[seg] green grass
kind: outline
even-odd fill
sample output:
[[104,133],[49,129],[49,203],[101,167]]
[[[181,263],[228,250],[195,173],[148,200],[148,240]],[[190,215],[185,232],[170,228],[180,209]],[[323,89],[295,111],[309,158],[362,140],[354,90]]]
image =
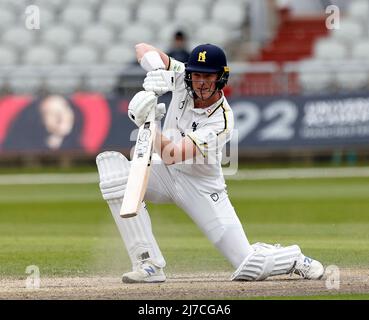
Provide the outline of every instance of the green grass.
[[[106,203],[102,199],[97,184],[76,185],[0,186],[0,276],[24,277],[26,266],[37,265],[40,269],[41,275],[69,276],[74,275],[119,275],[128,269],[130,264]],[[295,243],[299,244],[305,253],[319,259],[326,265],[333,264],[344,267],[368,267],[369,260],[369,178],[351,178],[349,179],[314,179],[228,182],[228,189],[233,204],[243,224],[250,242],[260,241],[285,245]],[[167,272],[226,271],[232,272],[230,265],[207,240],[184,212],[172,205],[148,205],[155,234],[167,261]]]
[[[238,162],[238,169],[265,169],[308,168],[346,168],[369,167],[369,161],[363,160],[359,160],[354,163],[347,162],[347,161],[336,162],[328,159],[328,160],[318,162],[308,161],[288,160],[268,162],[264,161]],[[6,161],[6,167],[4,164],[0,164],[0,175],[9,174],[18,174],[41,173],[75,173],[96,172],[96,165],[94,160],[92,157],[91,160],[80,163],[76,163],[71,166],[62,167],[54,163],[40,163],[27,166],[19,166],[19,164],[15,164],[13,165]]]
[[96,172],[96,166],[93,160],[91,163],[82,165],[70,166],[63,167],[54,165],[40,164],[33,166],[21,166],[17,165],[11,166],[0,166],[0,175],[13,174],[30,174],[34,173],[38,174],[53,173],[53,174],[58,173],[77,173]]

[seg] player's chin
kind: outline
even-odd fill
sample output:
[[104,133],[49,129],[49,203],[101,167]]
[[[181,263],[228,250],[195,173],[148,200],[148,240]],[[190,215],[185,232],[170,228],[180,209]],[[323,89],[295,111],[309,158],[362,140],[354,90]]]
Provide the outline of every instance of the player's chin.
[[211,96],[211,92],[207,91],[199,90],[200,91],[195,91],[196,95],[198,96],[200,100],[205,100],[207,99]]

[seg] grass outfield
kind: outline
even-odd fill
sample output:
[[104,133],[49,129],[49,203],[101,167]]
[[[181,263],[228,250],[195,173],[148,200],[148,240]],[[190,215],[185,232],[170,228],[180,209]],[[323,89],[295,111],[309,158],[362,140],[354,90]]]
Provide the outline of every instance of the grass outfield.
[[[42,277],[109,276],[118,277],[131,266],[107,206],[101,197],[97,184],[71,185],[24,185],[0,186],[0,277],[7,278],[25,279],[26,266],[38,265]],[[228,181],[228,188],[230,196],[248,235],[250,242],[260,241],[274,243],[289,244],[298,243],[306,254],[311,255],[320,260],[327,266],[332,264],[345,268],[368,268],[369,261],[369,178],[341,178],[339,179],[306,179],[284,180],[242,181]],[[173,205],[149,205],[155,234],[167,261],[167,274],[206,272],[233,272],[232,268],[199,231],[189,218]],[[330,295],[296,296],[288,297],[258,297],[261,299],[369,299],[369,294],[334,294]]]
[[[0,275],[6,277],[24,277],[27,265],[37,265],[40,269],[41,275],[54,276],[82,276],[107,275],[118,276],[129,268],[128,259],[106,204],[102,199],[97,184],[76,185],[0,186]],[[229,194],[251,242],[259,241],[285,244],[298,243],[305,253],[319,259],[326,265],[334,264],[343,267],[367,267],[369,263],[369,178],[348,178],[346,179],[313,179],[258,181],[238,181],[228,182]],[[233,271],[229,264],[212,246],[187,216],[173,205],[149,205],[154,231],[167,261],[167,272]]]

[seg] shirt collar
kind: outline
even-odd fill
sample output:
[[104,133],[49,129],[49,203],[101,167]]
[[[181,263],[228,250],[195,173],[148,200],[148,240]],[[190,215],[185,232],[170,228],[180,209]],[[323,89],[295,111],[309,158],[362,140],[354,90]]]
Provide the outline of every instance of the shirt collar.
[[224,101],[224,96],[222,91],[222,95],[220,99],[210,106],[205,108],[195,108],[192,103],[191,110],[198,114],[205,114],[209,117],[222,105]]

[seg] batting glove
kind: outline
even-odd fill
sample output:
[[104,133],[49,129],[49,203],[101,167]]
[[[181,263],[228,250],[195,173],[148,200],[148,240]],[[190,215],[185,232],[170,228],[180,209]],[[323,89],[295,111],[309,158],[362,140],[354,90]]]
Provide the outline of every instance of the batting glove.
[[129,104],[128,109],[128,115],[131,120],[139,127],[144,124],[152,108],[155,108],[155,120],[160,121],[164,116],[166,112],[165,104],[163,103],[157,104],[157,97],[154,92],[144,91],[140,91],[133,97]]
[[145,79],[144,80],[143,86],[146,91],[152,91],[156,93],[156,94],[160,96],[169,91],[173,91],[175,88],[175,76],[174,71],[158,70],[154,71],[152,71],[148,72]]

